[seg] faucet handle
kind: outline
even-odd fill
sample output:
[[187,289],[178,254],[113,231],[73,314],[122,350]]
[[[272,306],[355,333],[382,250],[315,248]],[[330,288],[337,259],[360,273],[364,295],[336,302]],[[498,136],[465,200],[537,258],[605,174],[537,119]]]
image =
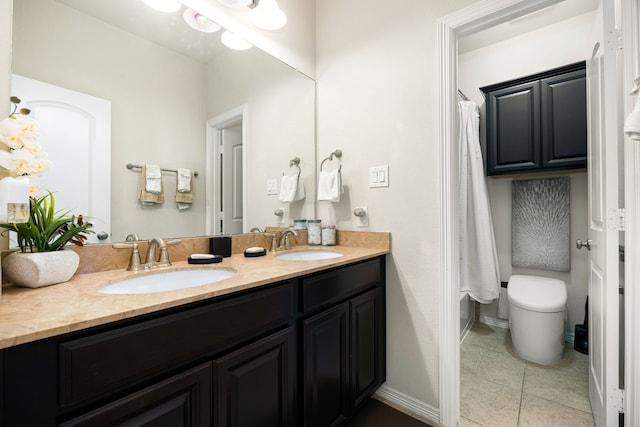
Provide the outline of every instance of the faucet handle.
[[177,244],[181,242],[181,239],[171,239],[173,240],[168,240],[164,241],[165,245],[160,247],[160,254],[158,262],[159,267],[160,266],[170,266],[171,264],[169,257],[169,253],[167,248],[168,246]]
[[131,248],[132,250],[131,256],[128,264],[127,271],[136,271],[142,268],[138,246],[138,243],[113,243],[112,247],[116,249],[126,249]]

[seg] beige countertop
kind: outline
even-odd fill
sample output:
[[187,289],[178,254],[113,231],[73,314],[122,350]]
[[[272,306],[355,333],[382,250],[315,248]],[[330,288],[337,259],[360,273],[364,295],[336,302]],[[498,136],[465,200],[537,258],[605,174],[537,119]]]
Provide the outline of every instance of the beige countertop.
[[180,290],[134,295],[118,295],[102,294],[98,290],[105,285],[136,275],[154,273],[130,272],[121,269],[82,274],[78,274],[66,283],[35,289],[8,286],[3,288],[0,297],[0,349],[9,347],[86,328],[236,292],[343,265],[389,253],[389,247],[359,247],[342,245],[330,247],[315,247],[297,246],[291,251],[309,249],[331,250],[343,253],[342,257],[317,261],[291,261],[276,259],[272,253],[257,258],[246,258],[241,254],[235,254],[219,263],[208,265],[191,265],[184,261],[174,262],[171,267],[154,270],[156,272],[186,269],[229,269],[237,272],[234,276],[219,282]]

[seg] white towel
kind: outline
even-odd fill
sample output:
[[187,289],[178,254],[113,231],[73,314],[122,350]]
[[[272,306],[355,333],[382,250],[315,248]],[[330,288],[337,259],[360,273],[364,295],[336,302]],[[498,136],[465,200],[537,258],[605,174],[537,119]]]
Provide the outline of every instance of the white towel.
[[177,168],[177,191],[183,193],[189,193],[191,190],[191,170],[184,168]]
[[280,202],[284,203],[288,203],[304,199],[305,197],[305,190],[304,183],[300,179],[299,175],[295,175],[291,176],[283,175],[282,177],[280,190],[279,197]]
[[145,188],[146,192],[153,194],[162,194],[161,170],[158,165],[147,164],[146,167],[145,184]]
[[322,201],[339,202],[342,191],[341,173],[339,169],[337,169],[330,171],[321,171],[319,175],[318,190],[318,201]]
[[634,109],[628,116],[625,121],[624,126],[624,131],[632,140],[640,141],[640,96],[639,96]]

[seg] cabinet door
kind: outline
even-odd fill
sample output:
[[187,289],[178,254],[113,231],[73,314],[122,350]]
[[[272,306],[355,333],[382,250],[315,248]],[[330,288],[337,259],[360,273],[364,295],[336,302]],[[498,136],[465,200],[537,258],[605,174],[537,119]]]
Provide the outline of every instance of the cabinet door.
[[351,308],[351,373],[352,393],[354,404],[357,407],[377,389],[385,379],[385,349],[384,312],[382,291],[378,288],[353,299],[350,304]]
[[211,426],[211,381],[212,373],[211,364],[207,363],[192,369],[107,405],[64,423],[58,425],[62,427],[76,427],[85,426],[89,427],[106,426],[170,426],[174,427],[187,426]]
[[543,150],[543,167],[549,169],[585,168],[587,156],[587,127],[586,94],[586,76],[585,69],[547,78],[541,80],[542,128]]
[[216,425],[222,427],[296,427],[295,381],[296,377],[296,344],[294,327],[289,327],[281,331],[240,349],[215,361],[216,405]]
[[303,359],[304,391],[304,426],[309,427],[323,427],[340,425],[346,418],[350,410],[349,399],[349,341],[348,337],[349,327],[349,303],[344,303],[303,321],[303,340],[304,352]]
[[532,81],[494,90],[487,93],[486,105],[487,111],[487,175],[494,175],[516,171],[524,171],[539,168],[541,163],[540,108],[540,93],[538,81]]

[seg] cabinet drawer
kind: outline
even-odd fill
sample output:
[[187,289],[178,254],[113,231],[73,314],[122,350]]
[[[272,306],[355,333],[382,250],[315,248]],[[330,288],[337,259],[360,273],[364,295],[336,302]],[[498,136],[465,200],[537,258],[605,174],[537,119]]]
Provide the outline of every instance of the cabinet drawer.
[[293,315],[293,287],[288,283],[279,286],[177,313],[61,344],[59,348],[60,401],[62,406],[73,405],[91,398],[129,386],[167,369],[207,356],[213,356],[233,346],[247,341],[275,327],[289,322]]
[[302,279],[301,290],[301,311],[305,313],[342,300],[370,288],[382,285],[384,278],[384,258],[377,258],[372,260],[322,273]]

